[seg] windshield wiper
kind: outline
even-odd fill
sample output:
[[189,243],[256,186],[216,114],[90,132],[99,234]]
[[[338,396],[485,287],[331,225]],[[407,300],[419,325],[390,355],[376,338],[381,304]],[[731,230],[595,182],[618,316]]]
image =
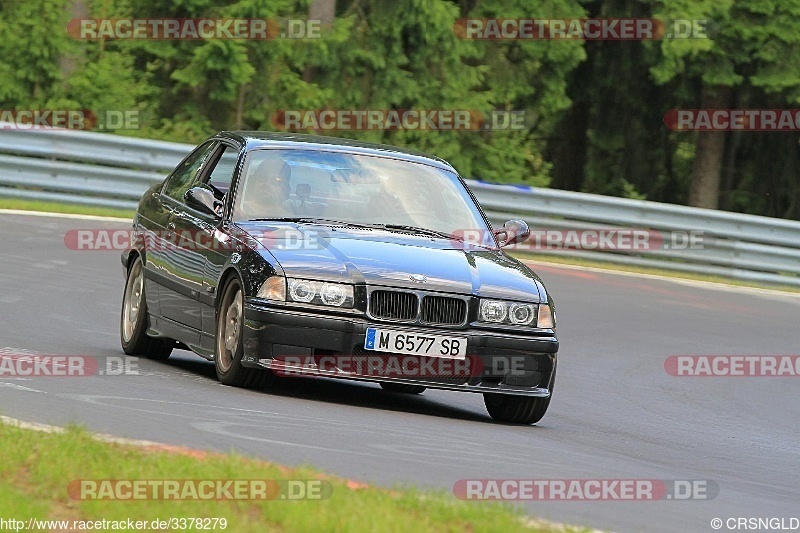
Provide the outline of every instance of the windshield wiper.
[[377,229],[383,229],[391,231],[400,231],[447,239],[464,240],[459,236],[454,234],[431,229],[408,225],[396,224],[366,223],[320,218],[296,217],[276,217],[272,218],[260,218],[248,219],[251,221],[266,221],[289,222],[330,225],[328,226],[339,225],[356,228]]
[[461,240],[458,236],[448,233],[436,230],[407,225],[393,224],[379,224],[378,226],[390,230],[394,230],[410,232],[431,236],[449,239],[456,239]]
[[371,229],[384,227],[379,224],[369,224],[321,218],[295,217],[273,217],[271,218],[258,218],[248,219],[248,221],[265,221],[286,222],[290,222],[310,224],[318,224],[332,226],[337,225],[360,228],[367,228]]
[[250,218],[245,221],[265,221],[294,222],[298,222],[306,220],[306,219],[294,217],[266,217],[262,218]]

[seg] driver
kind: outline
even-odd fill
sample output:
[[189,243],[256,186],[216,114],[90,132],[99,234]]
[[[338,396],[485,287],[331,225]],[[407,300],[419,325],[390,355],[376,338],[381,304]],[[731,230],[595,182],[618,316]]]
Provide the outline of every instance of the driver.
[[297,209],[296,202],[290,198],[291,188],[290,182],[291,168],[286,162],[280,159],[265,159],[258,166],[249,181],[247,191],[241,207],[244,212],[253,217],[290,217],[296,215]]

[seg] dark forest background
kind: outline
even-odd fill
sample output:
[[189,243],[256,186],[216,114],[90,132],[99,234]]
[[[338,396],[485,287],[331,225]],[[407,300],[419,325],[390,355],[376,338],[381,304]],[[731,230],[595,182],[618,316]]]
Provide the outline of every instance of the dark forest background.
[[[663,124],[665,111],[675,108],[716,108],[771,109],[800,107],[800,3],[784,0],[460,0],[2,0],[0,7],[0,109],[52,109],[139,110],[141,128],[117,133],[194,143],[221,129],[274,129],[271,114],[280,109],[425,109],[525,110],[526,128],[509,131],[350,131],[335,134],[417,148],[447,159],[466,177],[699,206],[800,220],[800,132],[673,132]],[[709,38],[642,41],[522,40],[464,40],[454,32],[454,22],[467,17],[537,18],[630,17],[710,20]],[[320,39],[156,41],[152,40],[76,40],[67,34],[67,21],[77,18],[281,18],[322,20],[323,28]]]

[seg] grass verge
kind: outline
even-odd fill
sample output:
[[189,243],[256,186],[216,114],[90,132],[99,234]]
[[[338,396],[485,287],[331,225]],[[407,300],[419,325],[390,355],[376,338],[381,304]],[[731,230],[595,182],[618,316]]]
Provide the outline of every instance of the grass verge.
[[127,218],[132,219],[135,212],[134,210],[117,209],[48,201],[31,200],[10,198],[0,198],[0,209],[9,209],[35,211],[64,214],[78,214],[111,217]]
[[[414,488],[382,489],[324,475],[310,468],[288,468],[231,454],[190,453],[139,447],[99,440],[82,428],[69,427],[62,432],[40,432],[0,423],[0,475],[4,481],[0,486],[0,517],[27,521],[31,518],[42,520],[125,520],[166,520],[172,518],[226,518],[228,531],[245,532],[284,531],[520,531],[586,531],[531,521],[518,508],[489,502],[460,501],[447,492],[423,492]],[[323,500],[126,500],[72,499],[67,488],[72,480],[110,480],[122,480],[220,480],[243,479],[284,480],[327,480],[332,486],[331,498]],[[64,530],[51,524],[48,530]]]

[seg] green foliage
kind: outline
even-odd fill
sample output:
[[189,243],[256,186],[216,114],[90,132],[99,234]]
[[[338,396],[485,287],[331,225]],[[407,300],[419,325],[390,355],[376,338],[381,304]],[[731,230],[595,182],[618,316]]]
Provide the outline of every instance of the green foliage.
[[5,0],[0,6],[0,55],[3,59],[0,65],[0,104],[5,108],[33,108],[47,100],[52,92],[58,90],[58,84],[62,77],[61,70],[61,53],[70,41],[65,31],[67,19],[65,9],[68,0]]
[[[70,18],[220,18],[307,19],[311,0],[4,0],[0,5],[0,108],[138,110],[139,128],[118,133],[194,143],[221,129],[279,130],[276,118],[283,110],[469,110],[485,118],[498,111],[524,111],[526,121],[520,129],[453,131],[397,130],[365,131],[311,131],[421,149],[451,161],[464,176],[506,183],[520,183],[679,203],[687,201],[693,162],[701,155],[695,145],[701,134],[667,131],[662,118],[669,108],[702,108],[702,97],[721,87],[731,89],[732,106],[740,108],[777,108],[798,106],[800,91],[800,0],[327,0],[335,5],[335,20],[315,39],[225,40],[75,40],[66,31]],[[720,198],[723,208],[800,219],[798,134],[728,134]],[[652,17],[662,19],[702,19],[710,21],[709,38],[667,39],[645,42],[558,40],[467,40],[453,27],[460,18],[507,18]]]

